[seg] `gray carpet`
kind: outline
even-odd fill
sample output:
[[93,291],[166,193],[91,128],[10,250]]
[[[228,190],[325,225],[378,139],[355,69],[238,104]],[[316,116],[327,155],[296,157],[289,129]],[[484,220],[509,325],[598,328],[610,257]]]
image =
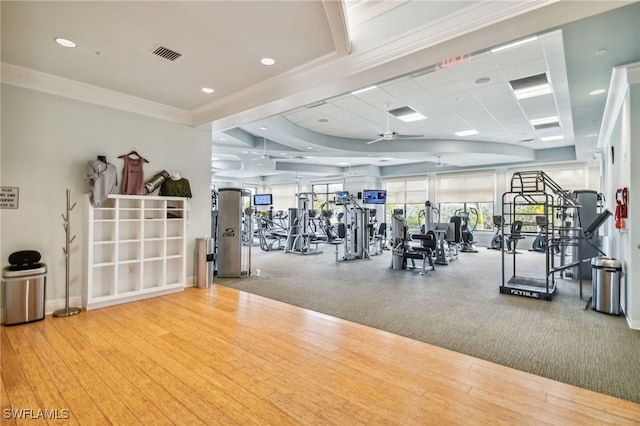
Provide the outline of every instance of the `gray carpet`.
[[[459,259],[446,266],[436,265],[436,270],[422,276],[411,270],[394,270],[390,268],[391,254],[387,251],[371,260],[336,261],[333,246],[322,246],[324,254],[304,256],[277,251],[265,252],[254,246],[252,260],[254,273],[260,268],[260,275],[237,279],[216,278],[215,284],[227,286],[394,333],[555,380],[635,402],[640,403],[640,332],[629,328],[623,316],[613,316],[581,308],[591,292],[591,281],[585,281],[583,287],[585,300],[580,300],[578,280],[559,280],[558,288],[552,302],[500,294],[501,272],[501,252],[479,248],[479,253],[460,253]],[[530,277],[544,277],[544,254],[524,251],[517,257],[518,275]]]

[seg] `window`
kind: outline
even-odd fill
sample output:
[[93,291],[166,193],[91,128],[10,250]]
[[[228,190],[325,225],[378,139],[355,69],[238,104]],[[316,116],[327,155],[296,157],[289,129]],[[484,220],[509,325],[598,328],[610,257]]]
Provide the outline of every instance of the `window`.
[[342,183],[329,183],[325,184],[316,184],[312,185],[312,191],[314,194],[313,208],[319,211],[324,210],[335,210],[335,194],[340,191],[342,191],[343,185]]
[[275,212],[279,211],[288,212],[288,208],[296,208],[297,204],[296,195],[297,189],[295,184],[282,184],[278,185],[271,185],[271,192],[273,196],[273,204]]
[[469,225],[472,230],[489,231],[493,229],[493,221],[495,185],[494,172],[484,173],[469,173],[438,176],[436,190],[441,222],[447,222],[460,211],[469,211]]
[[405,212],[405,216],[409,229],[417,231],[424,222],[424,205],[428,198],[428,180],[427,176],[418,176],[409,178],[384,180],[382,186],[387,192],[387,200],[385,221],[389,222],[394,209],[401,209]]

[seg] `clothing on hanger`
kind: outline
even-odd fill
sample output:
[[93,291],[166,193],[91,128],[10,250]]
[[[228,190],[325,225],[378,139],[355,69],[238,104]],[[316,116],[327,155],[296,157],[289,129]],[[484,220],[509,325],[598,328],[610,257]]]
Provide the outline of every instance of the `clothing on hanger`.
[[[132,151],[128,154],[119,156],[118,158],[122,158],[124,161],[122,186],[121,189],[121,194],[134,195],[146,195],[146,190],[144,184],[144,177],[143,166],[145,162],[148,163],[148,160],[141,156],[136,151]],[[138,157],[138,158],[131,157],[134,155]]]
[[91,187],[90,200],[91,204],[97,207],[102,205],[106,200],[109,194],[113,192],[117,184],[117,171],[115,166],[107,162],[105,157],[99,155],[98,159],[88,161],[85,178],[89,183]]

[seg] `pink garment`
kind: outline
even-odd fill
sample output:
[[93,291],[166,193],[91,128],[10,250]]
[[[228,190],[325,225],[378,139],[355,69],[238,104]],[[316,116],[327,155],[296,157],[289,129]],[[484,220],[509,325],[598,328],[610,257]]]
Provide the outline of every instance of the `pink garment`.
[[143,164],[145,159],[141,158],[133,158],[126,156],[122,159],[124,159],[123,177],[121,190],[122,194],[133,195],[146,195],[146,190],[144,184]]

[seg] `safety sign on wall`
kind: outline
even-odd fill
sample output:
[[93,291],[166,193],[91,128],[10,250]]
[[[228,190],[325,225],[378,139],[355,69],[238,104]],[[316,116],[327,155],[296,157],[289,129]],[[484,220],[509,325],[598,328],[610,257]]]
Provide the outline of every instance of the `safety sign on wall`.
[[2,186],[4,187],[0,187],[0,209],[17,209],[19,200],[19,187],[6,187]]

